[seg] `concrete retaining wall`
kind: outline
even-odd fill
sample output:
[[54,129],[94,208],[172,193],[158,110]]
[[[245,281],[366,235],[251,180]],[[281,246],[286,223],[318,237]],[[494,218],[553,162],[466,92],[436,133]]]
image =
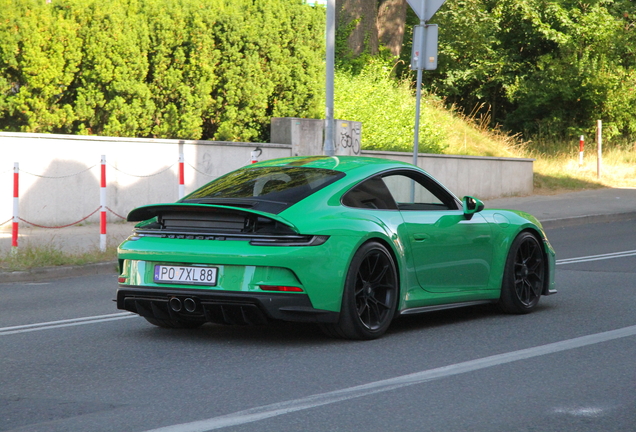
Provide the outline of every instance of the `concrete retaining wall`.
[[[106,155],[107,199],[109,210],[107,219],[114,221],[119,219],[115,214],[124,216],[132,209],[140,205],[161,202],[175,202],[178,198],[178,163],[181,146],[183,150],[185,163],[185,188],[186,194],[219,176],[250,163],[250,153],[258,146],[263,150],[259,160],[290,156],[290,145],[120,138],[36,134],[0,133],[0,151],[2,156],[0,166],[0,224],[12,215],[13,162],[18,162],[20,170],[20,217],[30,222],[50,226],[57,226],[74,222],[93,212],[100,204],[100,165],[101,155]],[[96,213],[88,221],[97,222],[100,216]]]
[[[18,161],[20,170],[20,217],[30,222],[50,226],[58,226],[76,222],[100,207],[100,157],[105,154],[107,163],[107,181],[108,221],[116,221],[136,206],[160,202],[172,202],[178,199],[178,159],[181,148],[185,161],[185,191],[188,193],[215,178],[249,163],[251,151],[258,147],[262,149],[260,160],[290,156],[296,153],[307,154],[292,143],[272,144],[122,138],[19,133],[0,133],[0,225],[12,217],[13,164]],[[434,155],[421,154],[418,165],[441,181],[458,196],[474,195],[483,199],[512,195],[532,194],[532,159],[519,159]],[[412,162],[412,155],[406,153],[363,151],[362,155]],[[98,222],[100,216],[96,213],[86,221]],[[5,224],[0,229],[8,228],[11,224]]]
[[[325,121],[317,119],[291,118],[271,118],[271,141],[277,143],[284,143],[292,145],[292,156],[306,156],[323,154]],[[335,155],[350,155],[355,156],[360,155],[361,145],[362,124],[360,122],[341,120],[334,120],[333,141]]]

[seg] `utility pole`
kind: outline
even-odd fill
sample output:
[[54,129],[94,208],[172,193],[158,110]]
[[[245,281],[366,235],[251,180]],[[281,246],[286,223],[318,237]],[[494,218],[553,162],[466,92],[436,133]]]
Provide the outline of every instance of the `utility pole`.
[[336,0],[327,0],[326,35],[326,105],[325,120],[324,153],[328,156],[333,156],[335,152],[333,137],[334,133],[334,79],[335,57],[335,4]]
[[412,56],[411,61],[411,70],[417,70],[416,107],[414,135],[413,165],[418,166],[419,140],[419,131],[420,109],[422,78],[422,70],[435,70],[437,67],[437,57],[438,29],[437,25],[427,25],[426,23],[446,0],[407,0],[408,3],[420,19],[420,24],[414,27]]

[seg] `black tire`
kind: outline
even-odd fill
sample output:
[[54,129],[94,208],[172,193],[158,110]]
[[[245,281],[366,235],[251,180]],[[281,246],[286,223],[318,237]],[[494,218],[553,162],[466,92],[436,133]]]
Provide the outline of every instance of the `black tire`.
[[193,321],[178,321],[172,320],[158,319],[153,317],[149,317],[143,316],[149,323],[159,327],[165,328],[182,329],[193,329],[201,326],[206,322],[201,320]]
[[531,312],[537,306],[544,287],[546,271],[544,255],[542,246],[535,236],[528,232],[522,232],[514,241],[511,247],[506,261],[503,278],[499,306],[504,312],[514,314],[523,314]]
[[368,340],[378,338],[384,334],[392,321],[396,309],[398,294],[398,278],[395,264],[391,255],[385,246],[377,242],[367,242],[356,253],[353,258],[345,280],[340,317],[338,323],[321,325],[327,336],[361,340]]

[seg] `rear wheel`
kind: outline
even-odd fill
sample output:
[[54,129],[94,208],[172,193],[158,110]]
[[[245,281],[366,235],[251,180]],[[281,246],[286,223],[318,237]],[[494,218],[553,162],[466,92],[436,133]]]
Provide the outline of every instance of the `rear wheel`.
[[377,242],[370,242],[363,245],[356,253],[352,261],[346,278],[339,321],[337,324],[329,324],[323,325],[323,331],[333,337],[337,337],[366,340],[378,338],[385,333],[393,318],[396,308],[398,292],[398,281],[396,267],[392,257],[386,247]]
[[531,312],[537,305],[544,287],[545,273],[545,263],[543,251],[540,243],[534,235],[524,231],[515,239],[509,251],[504,272],[499,304],[501,309],[507,313],[523,314]]

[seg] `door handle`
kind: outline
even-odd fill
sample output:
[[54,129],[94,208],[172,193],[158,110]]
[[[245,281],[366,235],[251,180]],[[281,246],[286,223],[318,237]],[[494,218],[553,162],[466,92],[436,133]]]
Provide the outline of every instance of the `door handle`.
[[427,234],[422,233],[418,233],[413,235],[413,239],[417,242],[422,242],[427,240],[431,237]]

